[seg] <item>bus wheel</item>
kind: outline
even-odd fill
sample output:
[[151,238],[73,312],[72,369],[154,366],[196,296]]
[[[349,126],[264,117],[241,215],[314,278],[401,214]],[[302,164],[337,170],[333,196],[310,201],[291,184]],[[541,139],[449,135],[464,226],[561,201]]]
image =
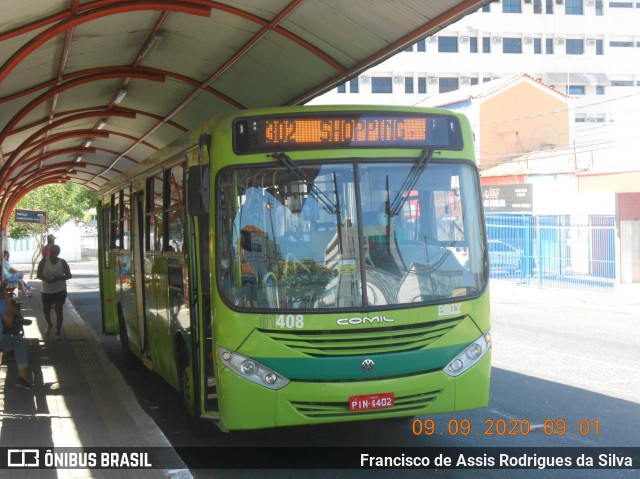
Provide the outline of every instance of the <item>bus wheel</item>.
[[121,345],[121,353],[123,364],[126,367],[130,369],[134,368],[136,363],[136,359],[129,347],[128,334],[125,321],[123,316],[121,310],[118,311],[119,323],[119,333]]

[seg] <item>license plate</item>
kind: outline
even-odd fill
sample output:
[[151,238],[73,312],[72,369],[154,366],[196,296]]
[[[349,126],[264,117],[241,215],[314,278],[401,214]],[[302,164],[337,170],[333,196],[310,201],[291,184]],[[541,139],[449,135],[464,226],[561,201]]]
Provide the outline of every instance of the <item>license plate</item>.
[[388,408],[394,406],[394,393],[391,392],[387,393],[375,394],[367,395],[353,396],[349,398],[349,407],[350,411],[356,411],[377,409]]

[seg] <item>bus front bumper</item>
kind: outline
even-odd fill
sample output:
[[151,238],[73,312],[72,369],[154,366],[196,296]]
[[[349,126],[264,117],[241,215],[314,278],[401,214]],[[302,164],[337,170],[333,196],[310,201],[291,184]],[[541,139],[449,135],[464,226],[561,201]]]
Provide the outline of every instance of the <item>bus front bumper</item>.
[[[491,365],[491,349],[473,367],[456,377],[452,377],[441,371],[436,371],[399,378],[363,381],[325,382],[291,382],[281,389],[273,390],[246,380],[227,367],[219,368],[218,380],[222,391],[233,391],[219,396],[221,427],[226,430],[253,429],[298,425],[377,419],[452,412],[486,407],[489,399],[489,385]],[[356,397],[367,398],[376,397],[386,397],[382,408],[350,410],[350,399]],[[389,406],[388,398],[393,395],[393,405]]]

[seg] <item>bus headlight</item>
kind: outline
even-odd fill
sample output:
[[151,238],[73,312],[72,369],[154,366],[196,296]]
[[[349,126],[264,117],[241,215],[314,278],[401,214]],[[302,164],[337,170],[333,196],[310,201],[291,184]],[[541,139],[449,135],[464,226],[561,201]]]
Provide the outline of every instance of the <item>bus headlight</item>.
[[482,358],[491,347],[492,341],[490,332],[487,332],[468,346],[451,361],[445,366],[444,371],[447,374],[454,377],[459,375],[471,367]]
[[269,368],[252,359],[246,357],[233,351],[218,346],[218,353],[224,364],[241,376],[259,385],[275,390],[280,389],[287,385],[290,381]]

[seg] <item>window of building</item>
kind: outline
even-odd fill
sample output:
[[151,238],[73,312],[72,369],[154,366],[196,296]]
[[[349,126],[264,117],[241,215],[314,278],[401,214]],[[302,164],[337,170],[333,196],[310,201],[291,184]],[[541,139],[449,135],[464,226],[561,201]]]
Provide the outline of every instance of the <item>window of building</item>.
[[337,93],[346,93],[346,83],[342,83],[337,86]]
[[407,46],[404,50],[404,52],[413,52],[413,45],[409,45],[411,46]]
[[490,9],[490,4],[486,4],[488,5],[483,5],[482,10],[480,11],[484,12],[488,12],[492,11]]
[[584,95],[585,93],[585,86],[581,85],[568,85],[566,93],[570,95]]
[[612,47],[623,47],[627,48],[635,46],[633,41],[610,41],[609,46]]
[[371,80],[372,89],[372,93],[392,93],[392,77],[372,77]]
[[470,53],[478,53],[478,41],[477,37],[470,37]]
[[534,54],[542,54],[542,39],[540,38],[534,38]]
[[471,77],[470,82],[471,85],[478,85],[479,81],[480,80],[476,77]]
[[502,3],[502,12],[505,13],[520,13],[522,12],[521,7],[521,0],[503,0]]
[[583,0],[565,0],[565,15],[584,15],[583,6]]
[[634,82],[631,80],[612,80],[611,82],[611,86],[634,86]]
[[483,77],[482,80],[483,84],[484,83],[491,81],[491,78],[489,77]]
[[417,51],[420,52],[426,52],[426,41],[423,39],[416,43]]
[[458,52],[458,38],[455,36],[438,36],[438,52]]
[[427,93],[427,84],[426,77],[418,77],[418,92],[419,94],[423,94]]
[[598,16],[603,16],[604,12],[603,11],[603,2],[600,0],[596,0],[595,5],[595,15]]
[[553,54],[554,52],[553,38],[548,38],[546,39],[545,40],[545,53],[548,54]]
[[404,81],[405,88],[405,92],[406,94],[410,94],[414,93],[414,86],[413,77],[407,76],[405,76]]
[[548,14],[553,14],[553,8],[554,0],[546,0],[545,7],[545,13]]
[[534,0],[533,5],[533,10],[534,14],[542,14],[542,0]]
[[440,77],[439,86],[439,93],[444,93],[455,90],[459,89],[459,79],[456,77]]
[[488,36],[484,36],[482,39],[482,52],[485,53],[490,53],[491,51],[491,38]]
[[604,54],[603,49],[604,42],[600,39],[596,40],[596,55],[602,55]]
[[503,53],[508,54],[508,53],[515,54],[522,54],[522,39],[520,38],[505,37],[503,40]]
[[350,93],[359,93],[359,79],[357,76],[349,81],[350,91]]
[[605,93],[605,87],[603,86],[598,85],[597,87],[596,85],[596,95],[604,95]]
[[582,114],[576,113],[575,118],[575,122],[578,123],[582,123],[586,122],[586,114]]
[[584,41],[581,39],[567,39],[565,44],[566,50],[566,54],[571,55],[580,55],[584,54]]
[[609,7],[612,8],[633,8],[633,2],[609,2]]

